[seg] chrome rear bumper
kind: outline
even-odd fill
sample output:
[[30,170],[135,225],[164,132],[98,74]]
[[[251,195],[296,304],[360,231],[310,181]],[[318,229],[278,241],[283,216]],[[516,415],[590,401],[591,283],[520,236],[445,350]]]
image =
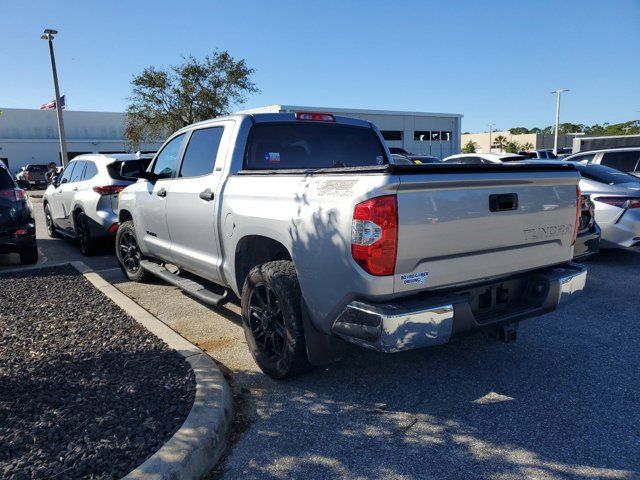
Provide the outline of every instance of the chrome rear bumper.
[[492,283],[499,286],[525,285],[523,296],[513,306],[496,308],[494,317],[491,312],[473,313],[472,303],[479,293],[492,286],[486,284],[441,295],[428,295],[416,296],[378,304],[354,301],[347,305],[332,327],[333,333],[350,342],[382,352],[394,352],[443,344],[448,342],[453,335],[467,331],[489,329],[501,324],[512,323],[549,312],[578,295],[585,287],[587,271],[585,265],[569,264],[562,267],[533,272],[529,275]]

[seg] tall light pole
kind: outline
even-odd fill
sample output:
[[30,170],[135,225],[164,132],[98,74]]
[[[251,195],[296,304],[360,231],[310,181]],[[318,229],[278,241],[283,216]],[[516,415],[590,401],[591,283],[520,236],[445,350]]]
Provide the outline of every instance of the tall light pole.
[[56,111],[60,143],[61,163],[63,167],[66,166],[67,160],[67,153],[65,133],[62,112],[56,66],[53,45],[54,35],[58,35],[58,31],[50,29],[45,29],[41,39],[48,41],[51,62],[55,96]]
[[558,152],[558,132],[559,126],[560,104],[560,97],[563,92],[568,92],[570,89],[558,89],[550,93],[554,94],[554,92],[557,96],[556,113],[555,117],[554,140],[554,145],[553,152],[556,156]]
[[492,145],[492,132],[493,126],[496,124],[488,124],[489,128],[489,152],[487,153],[491,153]]

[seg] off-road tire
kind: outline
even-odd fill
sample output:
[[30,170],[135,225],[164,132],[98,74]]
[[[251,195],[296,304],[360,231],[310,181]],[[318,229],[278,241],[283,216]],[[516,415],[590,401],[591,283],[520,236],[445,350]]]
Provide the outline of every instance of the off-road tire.
[[[281,260],[269,262],[255,267],[250,271],[243,286],[241,302],[244,334],[252,356],[263,372],[275,379],[285,379],[308,371],[311,367],[307,354],[303,327],[301,305],[301,292],[293,262]],[[268,328],[256,324],[264,325],[264,321],[259,319],[264,317],[255,315],[256,311],[255,306],[259,296],[265,294],[267,289],[270,295],[275,295],[274,309],[279,310],[281,315],[276,314],[272,315],[279,326],[278,330],[282,335],[276,340],[272,339],[265,345]],[[267,332],[262,336],[259,331]]]
[[[136,235],[133,221],[126,221],[119,225],[115,240],[115,249],[119,264],[123,272],[130,281],[137,282],[143,282],[149,279],[151,275],[140,266],[139,261],[143,260],[144,256],[140,253]],[[133,265],[128,261],[127,254],[123,251],[125,246],[128,250],[131,244],[125,243],[131,239],[134,241],[138,251],[138,261],[137,268],[133,268]]]

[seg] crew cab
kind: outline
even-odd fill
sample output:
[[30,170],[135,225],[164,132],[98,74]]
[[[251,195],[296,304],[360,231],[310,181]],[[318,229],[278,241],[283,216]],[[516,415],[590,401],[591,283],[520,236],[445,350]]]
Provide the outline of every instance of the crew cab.
[[251,352],[262,371],[275,378],[283,378],[338,358],[344,341],[387,353],[442,344],[463,332],[487,330],[513,340],[518,322],[550,311],[585,288],[586,267],[571,263],[580,214],[579,175],[571,165],[524,165],[520,162],[476,165],[446,163],[415,165],[395,165],[379,131],[369,122],[321,112],[234,115],[194,124],[172,134],[145,172],[127,172],[140,179],[120,192],[116,252],[124,273],[134,282],[154,274],[210,305],[221,305],[231,291],[240,298],[244,331]]

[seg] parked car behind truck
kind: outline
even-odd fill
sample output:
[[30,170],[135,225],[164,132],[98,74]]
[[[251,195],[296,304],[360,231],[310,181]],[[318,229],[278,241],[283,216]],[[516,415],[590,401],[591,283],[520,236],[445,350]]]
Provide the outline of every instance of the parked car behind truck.
[[130,170],[139,170],[141,165],[147,166],[150,159],[130,154],[87,154],[75,157],[57,177],[54,184],[49,186],[43,196],[43,205],[48,235],[52,238],[62,236],[76,240],[83,255],[90,255],[94,253],[101,240],[114,237],[118,227],[117,209],[118,205],[118,193],[133,181],[129,178],[123,177],[120,172],[122,165],[127,164]]
[[[236,115],[194,124],[175,133],[166,142],[140,180],[121,191],[116,251],[124,273],[133,281],[142,281],[152,273],[203,301],[217,306],[227,299],[222,289],[233,291],[241,300],[243,326],[250,351],[264,373],[282,379],[333,359],[342,340],[386,353],[447,343],[451,337],[468,331],[493,330],[512,337],[512,326],[524,319],[548,312],[584,288],[586,268],[571,263],[579,213],[578,172],[570,165],[463,165],[457,164],[393,165],[379,131],[369,122],[321,113],[292,113]],[[165,268],[166,263],[178,266],[181,273]]]
[[46,188],[47,184],[45,176],[47,169],[47,165],[39,164],[30,164],[22,167],[16,174],[16,180],[23,181],[25,186],[27,189],[36,188]]

